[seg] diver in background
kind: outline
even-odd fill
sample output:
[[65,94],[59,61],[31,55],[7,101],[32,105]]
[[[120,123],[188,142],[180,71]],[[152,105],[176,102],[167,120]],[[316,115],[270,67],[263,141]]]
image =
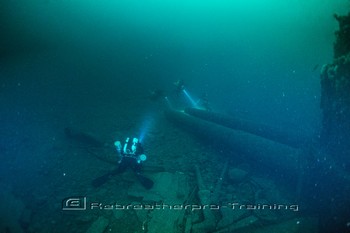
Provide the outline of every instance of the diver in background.
[[174,84],[176,88],[175,90],[178,96],[185,88],[185,85],[183,80],[182,79],[178,79],[175,83],[174,81]]

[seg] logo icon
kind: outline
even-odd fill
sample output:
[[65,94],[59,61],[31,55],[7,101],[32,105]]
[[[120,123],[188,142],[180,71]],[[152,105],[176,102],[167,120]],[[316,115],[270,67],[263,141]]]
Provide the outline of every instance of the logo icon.
[[70,198],[65,198],[62,202],[62,210],[86,210],[86,197],[68,197]]

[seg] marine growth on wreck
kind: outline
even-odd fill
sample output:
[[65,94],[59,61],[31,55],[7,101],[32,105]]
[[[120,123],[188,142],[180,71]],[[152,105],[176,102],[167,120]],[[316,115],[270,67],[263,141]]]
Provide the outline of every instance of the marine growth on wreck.
[[327,152],[331,154],[348,168],[350,165],[350,160],[348,156],[350,152],[350,13],[346,16],[342,16],[334,15],[339,24],[339,30],[335,33],[336,37],[336,40],[334,44],[334,59],[332,63],[324,65],[321,72],[321,108],[323,112],[323,116],[321,136],[321,143]]

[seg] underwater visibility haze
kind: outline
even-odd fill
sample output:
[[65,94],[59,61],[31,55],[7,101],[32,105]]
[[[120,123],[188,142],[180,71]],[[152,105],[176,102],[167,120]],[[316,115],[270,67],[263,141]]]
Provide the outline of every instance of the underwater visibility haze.
[[[350,4],[349,0],[284,0],[240,0],[236,1],[222,0],[151,0],[147,1],[127,0],[75,0],[19,0],[0,2],[0,133],[0,185],[1,189],[0,232],[218,232],[341,232],[350,231],[349,199],[346,194],[350,187],[349,131],[350,87],[350,38],[348,33]],[[132,138],[124,146],[143,145],[133,155],[137,165],[124,168],[118,154],[125,160],[124,147],[115,149],[119,140],[123,146],[127,137]],[[190,205],[192,209],[174,210],[143,209],[145,204]],[[197,206],[208,204],[223,205],[230,202],[229,208],[205,210]],[[87,210],[75,211],[69,210],[72,200],[80,209],[83,200],[87,206]],[[142,212],[134,208],[117,210],[118,204],[143,206]],[[133,137],[139,139],[140,144],[130,144]]]

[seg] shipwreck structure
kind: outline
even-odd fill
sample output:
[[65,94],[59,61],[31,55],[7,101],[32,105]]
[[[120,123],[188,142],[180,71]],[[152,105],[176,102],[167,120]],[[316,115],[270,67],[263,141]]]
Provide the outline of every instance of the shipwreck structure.
[[334,44],[334,58],[332,62],[323,66],[321,73],[321,107],[323,114],[321,137],[321,144],[327,153],[331,154],[338,162],[345,165],[347,170],[350,170],[350,86],[350,13],[346,16],[342,16],[334,15],[339,24],[339,29],[336,33],[336,40]]
[[[284,172],[292,176],[297,174],[299,170],[299,159],[303,159],[300,155],[301,151],[297,149],[281,143],[241,130],[230,128],[218,123],[213,122],[210,120],[199,119],[201,118],[188,114],[187,112],[196,112],[196,115],[200,115],[201,111],[192,109],[184,112],[180,111],[170,110],[166,113],[168,119],[180,126],[192,132],[201,138],[210,141],[210,143],[215,144],[225,149],[229,149],[245,156],[249,159],[256,161],[258,161],[265,166],[271,169]],[[214,117],[214,112],[210,114]]]
[[[323,66],[320,74],[321,92],[322,126],[320,130],[320,140],[308,138],[299,132],[286,131],[279,129],[214,112],[193,108],[189,108],[182,111],[171,110],[166,111],[166,116],[171,122],[220,148],[235,152],[231,156],[240,156],[271,170],[284,178],[293,177],[297,198],[301,196],[315,213],[319,214],[319,232],[329,232],[329,230],[342,232],[348,229],[347,218],[350,214],[348,207],[350,202],[348,195],[350,191],[350,67],[350,13],[345,16],[334,15],[339,24],[339,29],[336,33],[336,40],[334,44],[334,58],[332,62]],[[213,215],[205,211],[203,223],[193,225],[192,232],[232,232],[234,226],[238,226],[237,222],[233,223],[230,214],[221,213],[222,217],[218,225],[212,224]],[[204,195],[205,185],[200,184],[198,195],[201,201],[210,199],[209,195]],[[244,221],[245,227],[253,225]],[[200,177],[198,168],[195,173]],[[333,205],[324,206],[328,202]],[[256,220],[249,219],[249,223]],[[258,217],[252,214],[251,218]]]

